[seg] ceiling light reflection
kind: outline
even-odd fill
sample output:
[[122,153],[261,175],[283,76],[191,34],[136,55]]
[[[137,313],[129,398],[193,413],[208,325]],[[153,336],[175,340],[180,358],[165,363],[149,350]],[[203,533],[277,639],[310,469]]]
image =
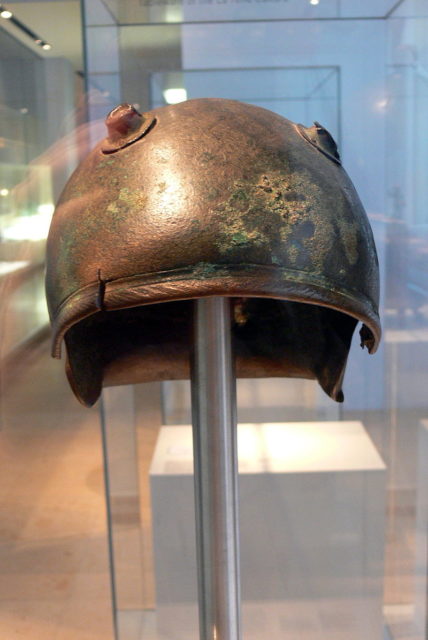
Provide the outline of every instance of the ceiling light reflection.
[[39,214],[46,215],[52,215],[54,211],[55,207],[52,203],[46,203],[42,204],[37,207],[37,211]]
[[10,225],[3,228],[1,232],[2,237],[4,240],[15,241],[22,241],[26,240],[35,241],[39,241],[45,239],[48,233],[52,215],[51,213],[44,212],[36,214],[18,217]]
[[379,111],[383,111],[387,108],[388,104],[388,99],[380,99],[382,100],[378,100],[375,104],[375,108]]
[[187,100],[187,93],[186,89],[182,88],[170,88],[163,91],[163,95],[166,103],[169,104],[176,104]]

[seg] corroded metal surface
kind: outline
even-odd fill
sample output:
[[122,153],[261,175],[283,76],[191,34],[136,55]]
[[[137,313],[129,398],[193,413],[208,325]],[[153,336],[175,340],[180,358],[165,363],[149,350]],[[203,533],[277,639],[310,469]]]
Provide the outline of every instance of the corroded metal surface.
[[374,352],[380,335],[378,312],[378,265],[370,226],[354,188],[342,166],[333,138],[317,123],[308,129],[263,109],[228,100],[204,99],[189,101],[141,115],[128,105],[119,106],[107,119],[108,134],[73,174],[57,206],[48,242],[47,295],[54,332],[54,355],[59,356],[60,343],[65,334],[70,382],[79,398],[89,405],[97,399],[103,383],[117,384],[140,380],[181,378],[188,375],[190,299],[212,294],[235,297],[235,335],[238,375],[251,376],[279,375],[317,378],[328,394],[341,401],[341,384],[351,337],[357,321],[363,321],[362,343]]

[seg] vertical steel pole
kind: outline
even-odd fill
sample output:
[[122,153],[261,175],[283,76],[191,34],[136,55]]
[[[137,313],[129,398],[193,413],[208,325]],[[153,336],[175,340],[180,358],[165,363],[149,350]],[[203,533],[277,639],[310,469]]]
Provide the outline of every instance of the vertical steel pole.
[[230,299],[223,297],[212,297],[195,301],[194,348],[192,363],[192,408],[195,490],[199,604],[200,640],[240,640],[240,586],[237,481],[238,477],[236,407],[236,389],[231,342],[231,310]]

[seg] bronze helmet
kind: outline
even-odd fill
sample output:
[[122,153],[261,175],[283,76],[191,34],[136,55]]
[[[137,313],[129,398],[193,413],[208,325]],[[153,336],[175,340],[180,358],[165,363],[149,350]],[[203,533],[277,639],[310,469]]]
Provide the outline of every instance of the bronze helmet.
[[188,377],[192,298],[216,295],[233,297],[234,306],[233,332],[238,377],[286,376],[318,379],[323,389],[336,401],[343,401],[342,380],[354,328],[360,319],[362,344],[374,353],[380,337],[378,309],[378,263],[371,229],[360,200],[341,163],[333,138],[319,123],[307,129],[263,108],[224,99],[197,99],[139,114],[130,104],[116,107],[107,118],[108,135],[78,167],[63,191],[51,224],[47,253],[47,298],[53,329],[53,356],[60,357],[61,341],[66,338],[68,379],[77,397],[87,406],[95,403],[104,385]]

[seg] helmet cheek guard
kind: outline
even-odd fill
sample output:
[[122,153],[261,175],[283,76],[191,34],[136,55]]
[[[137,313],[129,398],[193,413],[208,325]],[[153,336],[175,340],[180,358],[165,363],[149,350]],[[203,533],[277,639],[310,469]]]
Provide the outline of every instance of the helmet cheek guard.
[[319,123],[307,129],[267,110],[229,100],[202,98],[140,114],[129,105],[120,105],[107,117],[108,137],[96,147],[71,177],[58,203],[48,239],[46,287],[53,332],[53,355],[59,357],[62,338],[66,342],[68,378],[75,394],[86,406],[95,403],[104,385],[188,378],[192,310],[191,299],[207,296],[230,296],[233,300],[233,329],[238,377],[286,376],[317,379],[327,394],[337,401],[343,401],[342,382],[353,332],[358,321],[362,321],[361,343],[374,353],[380,338],[378,266],[372,233],[364,209],[341,163],[333,138]]

